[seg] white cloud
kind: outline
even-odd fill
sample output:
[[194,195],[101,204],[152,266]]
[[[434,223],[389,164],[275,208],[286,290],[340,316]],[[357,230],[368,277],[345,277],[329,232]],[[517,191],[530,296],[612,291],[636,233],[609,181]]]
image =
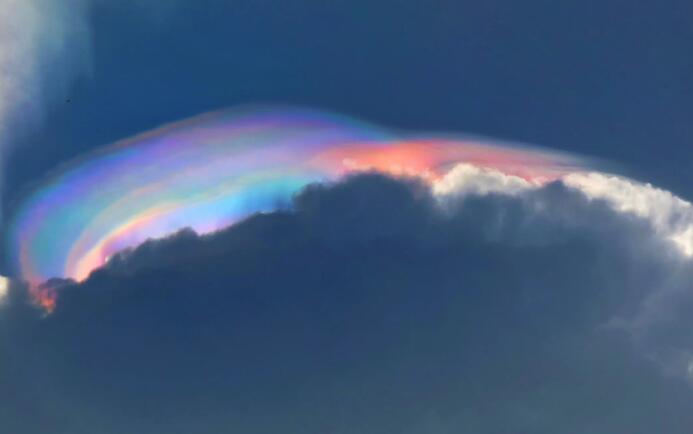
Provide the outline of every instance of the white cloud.
[[9,291],[9,279],[3,276],[0,276],[0,305],[2,305],[5,301],[8,295]]
[[89,63],[89,34],[86,19],[86,2],[82,0],[0,0],[0,143],[5,147],[15,132],[20,119],[22,123],[34,120],[36,116],[40,116],[45,100],[63,94],[74,77],[84,71]]
[[44,113],[46,101],[64,96],[74,77],[88,70],[90,54],[90,40],[86,17],[87,0],[0,0],[0,188],[4,181],[2,171],[8,149],[16,139],[38,121]]
[[592,200],[603,200],[615,210],[621,213],[628,214],[647,220],[658,234],[672,242],[680,252],[689,257],[693,255],[693,205],[667,191],[655,187],[651,185],[612,175],[592,172],[594,173],[576,173],[568,175],[562,179],[565,185],[580,191]]
[[[656,234],[670,241],[675,248],[686,257],[693,257],[693,204],[667,191],[654,187],[647,183],[643,183],[615,175],[595,172],[577,172],[564,176],[561,180],[565,186],[579,191],[591,200],[602,200],[617,212],[643,219],[651,225]],[[542,186],[539,182],[534,183],[513,175],[508,175],[494,169],[482,168],[467,164],[460,164],[455,167],[439,181],[434,182],[433,189],[438,196],[475,194],[479,195],[494,194],[515,195]]]
[[433,183],[433,192],[438,195],[458,194],[474,194],[483,195],[494,193],[513,195],[540,186],[537,184],[531,183],[520,177],[511,175],[507,175],[497,170],[488,168],[483,168],[468,164],[458,164],[440,180]]
[[[666,273],[651,287],[646,289],[638,306],[628,313],[618,313],[604,324],[609,329],[626,331],[641,347],[646,355],[669,375],[680,376],[693,382],[693,357],[688,345],[673,341],[662,342],[662,334],[676,336],[682,320],[680,310],[693,305],[690,281],[693,253],[693,204],[667,191],[642,182],[610,174],[594,172],[577,172],[563,176],[560,180],[566,187],[581,193],[590,201],[601,201],[616,212],[624,216],[642,220],[648,224],[656,237],[670,243],[672,256],[667,258],[665,252],[656,253],[666,262]],[[463,164],[456,167],[441,180],[433,184],[434,191],[440,199],[469,194],[485,195],[490,193],[517,196],[541,186],[520,178],[504,174],[498,171]],[[629,276],[623,276],[625,282]]]

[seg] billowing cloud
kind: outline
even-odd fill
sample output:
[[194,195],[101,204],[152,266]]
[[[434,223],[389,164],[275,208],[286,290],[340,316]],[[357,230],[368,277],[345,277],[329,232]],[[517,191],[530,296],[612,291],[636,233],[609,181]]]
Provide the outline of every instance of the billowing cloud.
[[[693,423],[689,409],[693,389],[686,379],[693,345],[685,332],[691,326],[691,265],[647,218],[619,211],[609,201],[590,199],[583,191],[559,181],[506,194],[463,191],[444,195],[445,212],[440,212],[441,196],[420,180],[395,180],[378,175],[363,175],[333,184],[313,184],[298,195],[289,209],[257,215],[217,233],[201,236],[189,230],[121,252],[83,282],[53,281],[62,293],[54,314],[45,317],[19,301],[0,319],[4,334],[0,343],[14,355],[2,381],[22,394],[11,402],[18,414],[31,413],[30,419],[9,415],[4,421],[18,432],[70,432],[174,431],[218,432],[232,425],[244,432],[477,433],[519,432],[551,433],[620,432],[648,434],[652,432],[688,433]],[[486,186],[496,174],[481,171],[477,183]]]
[[433,186],[435,193],[442,196],[451,194],[455,195],[464,194],[473,194],[484,195],[494,193],[509,195],[514,195],[542,185],[542,181],[535,181],[510,174],[506,174],[501,171],[492,168],[475,166],[471,164],[463,163],[457,165],[441,179],[435,182]]
[[620,213],[630,214],[645,219],[650,222],[657,233],[673,242],[682,253],[687,256],[693,256],[693,206],[690,202],[678,197],[667,191],[642,183],[616,176],[598,173],[578,173],[567,175],[564,179],[565,184],[581,191],[591,199],[604,200]]
[[[686,257],[693,256],[693,204],[667,191],[654,187],[648,183],[643,183],[612,174],[584,171],[564,175],[560,179],[565,186],[581,192],[590,200],[602,201],[619,213],[632,216],[647,221],[659,236],[671,242],[673,247]],[[457,196],[467,194],[492,194],[513,195],[533,189],[540,188],[543,184],[488,168],[482,168],[467,164],[462,164],[457,166],[444,177],[433,184],[434,192],[443,198],[449,195]]]
[[[13,281],[0,277],[0,430],[18,434],[155,433],[417,433],[688,434],[693,426],[693,337],[693,204],[644,182],[600,172],[585,159],[478,138],[407,134],[313,112],[235,118],[239,113],[219,112],[173,124],[102,149],[57,169],[14,210],[8,255],[17,261]],[[85,0],[0,0],[0,73],[0,147],[38,118],[46,102],[63,93],[73,78],[89,69]],[[145,0],[141,9],[158,14],[160,2]]]
[[[18,259],[19,273],[30,280],[34,300],[50,313],[67,284],[42,283],[51,277],[83,279],[108,262],[120,263],[120,250],[133,248],[147,239],[163,237],[187,226],[201,234],[210,233],[256,212],[270,212],[309,182],[332,180],[349,173],[374,170],[398,176],[413,176],[426,184],[438,214],[456,216],[467,199],[482,197],[512,199],[524,207],[514,226],[508,224],[508,209],[483,209],[487,219],[477,225],[489,240],[512,244],[517,241],[503,238],[511,233],[524,243],[544,245],[549,234],[564,236],[566,231],[597,229],[601,223],[586,216],[576,219],[561,204],[578,196],[598,209],[607,209],[620,219],[641,226],[648,243],[639,244],[643,236],[624,238],[621,245],[630,254],[656,244],[658,254],[653,260],[666,263],[664,277],[639,290],[636,303],[604,320],[603,326],[623,331],[638,345],[645,345],[649,357],[680,378],[693,360],[681,339],[668,342],[655,337],[652,330],[664,330],[672,306],[687,305],[688,285],[682,284],[689,272],[693,247],[693,207],[686,201],[651,185],[613,175],[588,171],[584,159],[475,139],[407,137],[339,116],[312,111],[266,109],[212,113],[161,128],[114,145],[62,168],[35,191],[14,216],[9,253]],[[567,226],[558,231],[537,224],[537,217]],[[557,185],[562,193],[551,193]],[[348,235],[356,230],[342,229]],[[142,267],[140,260],[131,267]]]
[[[16,272],[34,284],[55,276],[82,280],[121,249],[135,246],[149,238],[161,238],[187,226],[201,233],[212,232],[256,212],[273,210],[310,182],[334,180],[347,173],[374,170],[395,175],[417,176],[432,182],[438,180],[460,161],[468,164],[450,176],[456,177],[466,170],[478,170],[466,178],[479,180],[473,189],[480,190],[517,188],[525,183],[539,185],[580,168],[585,162],[578,157],[476,137],[426,136],[390,131],[343,116],[311,110],[280,108],[251,108],[209,113],[162,127],[104,148],[64,166],[42,182],[21,204],[11,221],[9,255],[14,259]],[[53,236],[59,230],[61,237]]]

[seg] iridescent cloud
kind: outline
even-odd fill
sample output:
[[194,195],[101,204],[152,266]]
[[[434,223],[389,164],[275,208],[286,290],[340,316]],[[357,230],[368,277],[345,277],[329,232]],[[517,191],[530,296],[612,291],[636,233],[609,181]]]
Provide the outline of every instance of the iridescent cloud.
[[[106,147],[61,168],[37,187],[22,203],[12,221],[10,231],[10,257],[14,258],[17,274],[35,285],[52,277],[64,277],[82,280],[120,250],[137,245],[150,238],[162,237],[188,226],[200,233],[210,233],[254,213],[273,210],[310,182],[334,180],[350,172],[370,170],[405,176],[418,176],[430,181],[438,180],[458,163],[465,163],[519,177],[538,185],[581,168],[581,161],[567,155],[476,138],[435,135],[415,135],[387,130],[342,116],[309,110],[264,108],[213,112],[162,127]],[[38,302],[52,307],[52,298]]]

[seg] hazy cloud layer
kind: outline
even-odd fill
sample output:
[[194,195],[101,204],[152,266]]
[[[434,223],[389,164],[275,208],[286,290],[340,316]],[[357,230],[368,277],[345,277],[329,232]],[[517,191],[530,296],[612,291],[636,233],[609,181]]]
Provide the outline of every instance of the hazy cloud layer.
[[45,319],[21,301],[22,289],[15,286],[0,318],[3,352],[1,382],[3,424],[17,433],[218,432],[270,433],[454,433],[686,433],[693,422],[690,409],[693,392],[687,378],[691,300],[691,265],[641,217],[615,212],[607,201],[592,200],[560,183],[507,195],[449,195],[442,213],[439,199],[421,185],[367,174],[332,186],[313,185],[295,199],[295,210],[257,216],[224,231],[202,238],[187,230],[165,240],[150,242],[120,255],[84,283],[52,282],[62,288],[57,311]]
[[82,0],[0,0],[0,144],[6,146],[13,135],[21,132],[40,116],[47,100],[64,94],[74,78],[88,71],[90,38],[87,20],[87,2]]
[[162,2],[155,0],[111,2],[107,0],[0,0],[0,145],[6,147],[16,135],[22,133],[39,119],[46,109],[47,104],[65,96],[76,78],[91,74],[92,32],[89,13],[94,6],[105,8],[128,8],[133,15],[141,15],[155,23],[162,17],[166,17],[180,2],[176,0]]

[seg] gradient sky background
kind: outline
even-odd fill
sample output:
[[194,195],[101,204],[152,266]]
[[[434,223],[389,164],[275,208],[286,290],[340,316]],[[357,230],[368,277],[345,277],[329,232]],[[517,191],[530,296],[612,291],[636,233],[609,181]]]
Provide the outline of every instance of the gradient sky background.
[[[62,291],[57,310],[48,316],[28,304],[26,286],[16,281],[0,306],[0,431],[14,434],[219,433],[260,434],[518,434],[689,434],[693,429],[693,262],[673,250],[651,222],[590,199],[561,181],[510,195],[450,195],[442,214],[428,188],[416,182],[367,174],[330,185],[314,185],[295,197],[291,210],[259,215],[207,238],[185,231],[117,256],[83,283],[55,280],[49,286]],[[689,1],[590,1],[508,0],[470,1],[66,0],[53,4],[35,0],[32,5],[56,5],[82,39],[69,38],[54,67],[45,55],[37,80],[46,99],[33,113],[15,112],[2,196],[4,215],[11,215],[28,188],[61,164],[96,148],[173,121],[237,104],[286,103],[340,112],[382,125],[417,131],[457,131],[534,144],[603,160],[618,172],[693,200],[693,4]],[[693,228],[693,208],[654,194],[654,211]],[[0,0],[2,14],[14,0]]]
[[69,89],[70,104],[52,104],[41,127],[24,139],[25,145],[17,146],[8,168],[7,201],[21,187],[61,162],[82,152],[167,122],[239,103],[277,102],[298,104],[334,110],[393,127],[471,132],[557,148],[618,161],[651,182],[684,195],[692,195],[693,175],[689,165],[693,151],[693,102],[692,5],[686,1],[669,0],[659,3],[636,1],[440,1],[432,3],[412,0],[367,2],[339,0],[282,2],[209,0],[160,2],[151,0],[143,2],[94,1],[91,14],[92,49],[90,73]]

